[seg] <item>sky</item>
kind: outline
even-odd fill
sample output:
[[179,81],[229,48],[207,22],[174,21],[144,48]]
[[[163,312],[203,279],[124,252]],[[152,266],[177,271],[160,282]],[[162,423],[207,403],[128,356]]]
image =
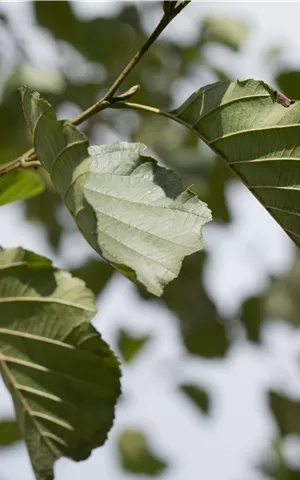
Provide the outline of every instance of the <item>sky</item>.
[[[114,437],[126,426],[144,427],[158,452],[174,465],[159,479],[164,480],[180,480],[204,478],[210,480],[260,480],[257,474],[254,478],[253,463],[266,451],[275,432],[275,426],[266,408],[264,393],[267,386],[278,387],[283,385],[293,393],[300,395],[300,383],[297,366],[299,336],[279,322],[266,331],[266,348],[263,352],[254,347],[242,344],[234,347],[225,361],[206,361],[186,357],[178,339],[176,319],[155,303],[151,308],[135,296],[129,281],[118,277],[108,288],[101,300],[100,310],[94,324],[114,347],[115,330],[126,321],[135,332],[152,333],[154,338],[132,367],[124,367],[123,382],[124,397],[117,409],[117,421],[104,448],[96,450],[88,460],[79,464],[63,459],[56,464],[56,480],[79,480],[85,476],[90,480],[107,479],[112,480],[131,479],[130,475],[125,477],[116,466]],[[243,298],[259,292],[267,284],[269,274],[286,271],[293,262],[295,250],[287,236],[243,186],[232,183],[228,188],[227,195],[234,222],[230,226],[206,225],[203,238],[211,255],[205,276],[208,291],[220,309],[230,312],[237,312]],[[229,68],[240,78],[271,79],[272,68],[263,55],[271,46],[283,46],[283,55],[289,65],[299,65],[300,52],[299,33],[300,3],[240,2],[193,2],[170,27],[165,34],[174,36],[180,41],[189,42],[196,31],[199,21],[205,14],[214,13],[247,19],[250,26],[250,37],[243,51]],[[89,251],[83,240],[76,244],[76,255],[74,251],[74,239],[71,234],[65,238],[61,257],[53,257],[39,228],[30,226],[23,221],[21,205],[15,204],[0,208],[0,244],[5,247],[21,246],[53,258],[58,265],[76,263],[77,257],[87,255]],[[199,382],[215,395],[212,417],[200,419],[197,411],[178,395],[173,394],[179,379]],[[25,448],[17,444],[10,452],[0,452],[1,480],[34,479]],[[75,2],[74,8],[80,15],[89,16],[105,11],[107,15],[115,9],[115,2]],[[31,22],[26,13],[28,6],[8,2],[0,4],[18,23],[22,14],[22,28]],[[0,382],[0,415],[13,415],[10,397]],[[220,63],[225,65],[232,57],[216,49]],[[147,20],[150,31],[158,19],[155,11]],[[199,87],[192,78],[189,85],[191,90]],[[291,448],[289,453],[293,462],[296,448]]]

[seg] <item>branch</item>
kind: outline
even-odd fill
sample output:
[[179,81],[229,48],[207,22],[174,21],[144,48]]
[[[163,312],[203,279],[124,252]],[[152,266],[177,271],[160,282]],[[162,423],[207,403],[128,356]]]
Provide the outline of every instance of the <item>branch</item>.
[[165,13],[157,26],[153,32],[145,43],[135,55],[112,85],[104,96],[100,100],[77,117],[71,122],[75,125],[78,125],[100,111],[102,106],[103,102],[110,101],[112,100],[114,94],[134,67],[136,66],[141,59],[160,35],[167,26],[187,5],[190,1],[183,1],[175,8],[169,13]]
[[[107,108],[117,104],[122,98],[122,94],[118,97],[114,97],[114,94],[118,89],[128,75],[141,59],[171,21],[191,2],[189,1],[183,1],[176,6],[174,1],[170,3],[174,4],[172,9],[165,11],[164,15],[155,29],[148,39],[128,64],[103,97],[97,102],[71,121],[72,124],[76,126],[82,123],[92,116]],[[41,166],[37,156],[34,152],[34,148],[30,150],[11,162],[4,164],[0,169],[0,177],[5,174],[18,168],[37,167]]]

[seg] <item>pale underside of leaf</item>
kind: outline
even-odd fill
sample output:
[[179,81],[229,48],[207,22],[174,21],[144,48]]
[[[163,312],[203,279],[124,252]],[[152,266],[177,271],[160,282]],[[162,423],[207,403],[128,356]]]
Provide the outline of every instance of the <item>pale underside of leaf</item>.
[[84,188],[85,197],[97,214],[98,242],[105,258],[114,263],[127,265],[136,272],[137,280],[144,285],[152,294],[161,295],[165,285],[178,276],[183,257],[203,248],[201,230],[204,224],[211,219],[211,214],[206,205],[199,200],[194,193],[188,190],[182,191],[181,181],[174,173],[161,167],[152,159],[141,155],[146,146],[138,143],[132,144],[123,142],[115,144],[89,148],[92,159],[89,176]]
[[68,121],[57,121],[50,104],[39,97],[37,93],[31,94],[26,87],[22,88],[23,107],[26,119],[33,136],[34,146],[41,161],[74,218],[80,230],[91,246],[111,264],[129,278],[142,284],[152,293],[158,295],[162,294],[164,286],[178,275],[184,257],[202,249],[203,245],[201,230],[204,224],[211,220],[211,212],[190,190],[182,191],[180,179],[172,172],[158,166],[154,160],[140,156],[146,146],[139,144],[121,143],[91,148],[92,160],[89,155],[87,138]]
[[34,470],[38,480],[53,480],[53,464],[60,456],[67,456],[76,460],[84,459],[89,455],[92,449],[103,444],[113,421],[115,403],[120,391],[119,378],[120,374],[118,363],[110,350],[90,323],[95,311],[94,296],[85,286],[83,282],[64,272],[55,270],[48,260],[21,249],[0,250],[0,370],[14,401],[18,422],[29,451]]
[[285,106],[279,101],[275,90],[261,81],[246,80],[232,83],[225,81],[207,86],[194,93],[183,105],[172,113],[192,128],[196,134],[224,159],[229,166],[242,180],[296,244],[300,246],[300,101],[292,102],[289,106]]

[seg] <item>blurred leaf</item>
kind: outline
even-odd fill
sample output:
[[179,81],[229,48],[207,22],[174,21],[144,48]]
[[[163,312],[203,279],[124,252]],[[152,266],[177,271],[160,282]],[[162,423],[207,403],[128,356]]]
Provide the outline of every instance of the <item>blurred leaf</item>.
[[284,446],[284,439],[278,438],[273,441],[271,450],[272,456],[262,463],[260,467],[260,471],[267,475],[269,479],[276,480],[300,480],[300,470],[295,469],[289,465],[285,457]]
[[299,314],[300,310],[300,298],[299,294],[300,276],[300,255],[297,254],[295,261],[289,271],[278,277],[272,279],[271,285],[268,291],[265,295],[265,303],[266,315],[273,318],[279,318],[292,324],[292,325],[299,326],[300,322]]
[[262,473],[266,474],[270,479],[275,480],[300,480],[300,471],[298,470],[293,469],[285,464],[280,464],[275,466],[273,465],[263,465],[261,468]]
[[31,171],[17,170],[0,177],[0,206],[9,203],[29,198],[40,194],[45,188],[44,184],[39,176],[36,172]]
[[300,100],[300,71],[285,71],[278,74],[276,78],[276,82],[278,83],[280,91],[282,91],[288,98]]
[[185,393],[188,398],[192,401],[197,408],[201,410],[201,412],[205,414],[209,414],[210,406],[210,398],[207,392],[201,388],[195,385],[191,384],[183,384],[179,386],[180,390]]
[[84,265],[71,271],[72,275],[81,279],[85,282],[87,287],[92,290],[95,296],[99,295],[107,284],[111,278],[114,272],[111,266],[107,263],[103,261],[95,260],[88,260]]
[[[107,77],[101,88],[107,87],[120,73],[148,37],[142,27],[142,23],[138,9],[135,5],[120,4],[120,11],[115,17],[100,17],[87,20],[76,17],[72,9],[71,2],[60,1],[62,2],[34,2],[34,6],[37,22],[42,26],[50,30],[56,39],[65,40],[88,59],[94,62],[101,62],[107,69]],[[138,103],[146,103],[155,102],[162,108],[168,108],[171,100],[170,85],[176,80],[177,70],[180,60],[176,43],[158,40],[149,51],[142,65],[138,64],[123,84],[123,91],[138,83],[142,87],[136,98]],[[55,21],[60,17],[60,22]]]
[[29,452],[35,474],[38,480],[53,480],[53,464],[58,458],[65,456],[77,461],[87,458],[93,449],[103,444],[113,423],[115,404],[120,392],[120,371],[117,359],[90,322],[96,311],[94,295],[87,289],[82,281],[73,277],[65,271],[54,269],[50,260],[20,248],[0,250],[0,370],[4,381],[13,398],[17,419]]
[[3,93],[4,97],[17,91],[20,85],[24,84],[28,86],[28,88],[33,89],[39,88],[39,91],[47,93],[62,94],[65,89],[65,81],[60,74],[52,71],[42,70],[31,65],[27,64],[20,67],[12,72],[6,80]]
[[265,316],[264,301],[264,297],[260,297],[250,297],[243,303],[242,308],[240,320],[244,326],[246,330],[248,340],[256,343],[260,343],[261,338],[260,337],[262,323],[264,320]]
[[239,20],[231,18],[219,16],[209,16],[204,19],[203,25],[203,36],[206,42],[215,42],[223,44],[231,48],[232,50],[237,51],[241,48],[245,41],[247,37],[248,31],[248,26],[243,20]]
[[283,395],[273,392],[269,392],[269,404],[281,434],[283,437],[290,434],[300,434],[300,401],[293,400]]
[[20,440],[22,440],[22,436],[19,429],[18,425],[14,420],[10,420],[0,419],[0,448],[3,447],[8,446]]
[[145,436],[142,432],[135,430],[128,430],[121,432],[118,442],[118,448],[122,466],[126,470],[134,474],[142,474],[150,476],[155,476],[162,472],[167,466],[164,461],[151,451],[151,449]]
[[[202,282],[202,276],[205,257],[204,251],[189,256],[184,259],[179,277],[167,286],[161,299],[165,306],[173,312],[178,317],[183,341],[187,349],[191,354],[202,356],[207,358],[218,357],[223,357],[226,353],[229,345],[224,324],[226,320],[218,315],[215,305],[208,296]],[[139,289],[141,296],[146,299],[151,299],[153,298],[146,292]]]
[[214,219],[219,219],[225,223],[229,223],[231,219],[230,214],[226,200],[225,195],[225,188],[229,180],[233,178],[233,175],[229,168],[224,163],[221,158],[217,157],[215,159],[214,166],[209,176],[206,181],[207,186],[206,193],[202,194],[195,189],[201,196],[200,198],[208,204],[213,214]]
[[117,342],[118,350],[121,354],[122,357],[125,362],[130,362],[134,358],[150,339],[150,335],[139,336],[135,336],[131,334],[127,331],[123,329],[118,330]]
[[32,198],[25,203],[25,215],[28,220],[34,222],[43,226],[47,236],[49,244],[56,250],[58,250],[63,230],[63,226],[58,217],[58,209],[62,204],[62,200],[56,191],[48,188],[37,198]]

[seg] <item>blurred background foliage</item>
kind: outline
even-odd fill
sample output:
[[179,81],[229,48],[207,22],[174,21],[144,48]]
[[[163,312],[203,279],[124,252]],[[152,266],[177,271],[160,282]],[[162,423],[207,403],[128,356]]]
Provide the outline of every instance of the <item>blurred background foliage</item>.
[[[0,16],[0,96],[0,163],[10,161],[31,147],[29,135],[22,115],[18,88],[23,82],[50,101],[60,117],[72,117],[99,99],[148,35],[147,16],[162,9],[158,3],[122,3],[113,15],[89,19],[79,16],[70,2],[32,2],[31,39],[3,11]],[[143,290],[132,286],[140,301],[149,307],[158,305],[174,316],[178,331],[178,339],[185,351],[184,355],[208,361],[225,360],[229,350],[237,341],[248,341],[263,349],[265,326],[279,319],[294,328],[298,328],[300,315],[300,255],[297,256],[291,270],[283,275],[270,278],[267,286],[259,295],[248,298],[242,304],[238,315],[227,315],[219,310],[208,294],[203,275],[210,254],[206,251],[185,258],[180,276],[167,287],[161,299],[156,299]],[[215,224],[230,225],[231,217],[225,196],[226,186],[234,177],[221,160],[217,158],[187,130],[164,119],[129,111],[106,111],[82,125],[92,144],[119,140],[138,141],[145,143],[158,161],[180,174],[186,187],[192,185],[201,199],[207,202],[213,213]],[[197,84],[193,83],[195,89],[205,83],[232,77],[230,65],[223,71],[210,53],[211,45],[218,45],[231,52],[233,61],[251,32],[244,21],[211,15],[202,19],[193,42],[185,43],[165,35],[156,42],[147,55],[122,86],[123,91],[135,84],[142,85],[134,101],[168,109],[173,108],[190,93],[184,87],[191,78],[197,78]],[[266,392],[266,404],[278,427],[268,458],[258,459],[255,465],[263,478],[286,480],[300,479],[300,466],[291,465],[285,455],[284,442],[291,435],[300,437],[300,397],[294,399],[277,392]],[[73,233],[75,246],[79,234],[64,210],[61,201],[44,172],[39,172],[40,180],[46,187],[43,193],[22,203],[23,217],[29,222],[40,226],[54,255],[60,255],[64,236]],[[116,463],[120,479],[130,473],[136,476],[162,476],[171,466],[156,447],[154,452],[145,432],[141,431],[139,425],[133,425],[120,432],[115,442]],[[106,264],[96,259],[91,252],[89,257],[78,262],[71,272],[82,278],[99,298],[99,311],[102,304],[103,293],[108,288],[115,288],[117,274]],[[115,336],[115,346],[122,361],[134,366],[151,343],[151,335],[130,330],[124,317]],[[210,416],[215,392],[206,390],[205,386],[188,382],[179,382],[172,395],[179,396],[192,405],[199,416]],[[292,98],[300,99],[300,71],[282,67],[278,59],[279,51],[270,49],[269,56],[274,64],[274,82],[284,93]],[[0,449],[6,449],[20,439],[18,430],[12,419],[3,418],[0,422]],[[0,181],[0,200],[5,188],[5,180]],[[31,42],[41,43],[36,49],[32,48]],[[38,59],[44,55],[44,62]]]

